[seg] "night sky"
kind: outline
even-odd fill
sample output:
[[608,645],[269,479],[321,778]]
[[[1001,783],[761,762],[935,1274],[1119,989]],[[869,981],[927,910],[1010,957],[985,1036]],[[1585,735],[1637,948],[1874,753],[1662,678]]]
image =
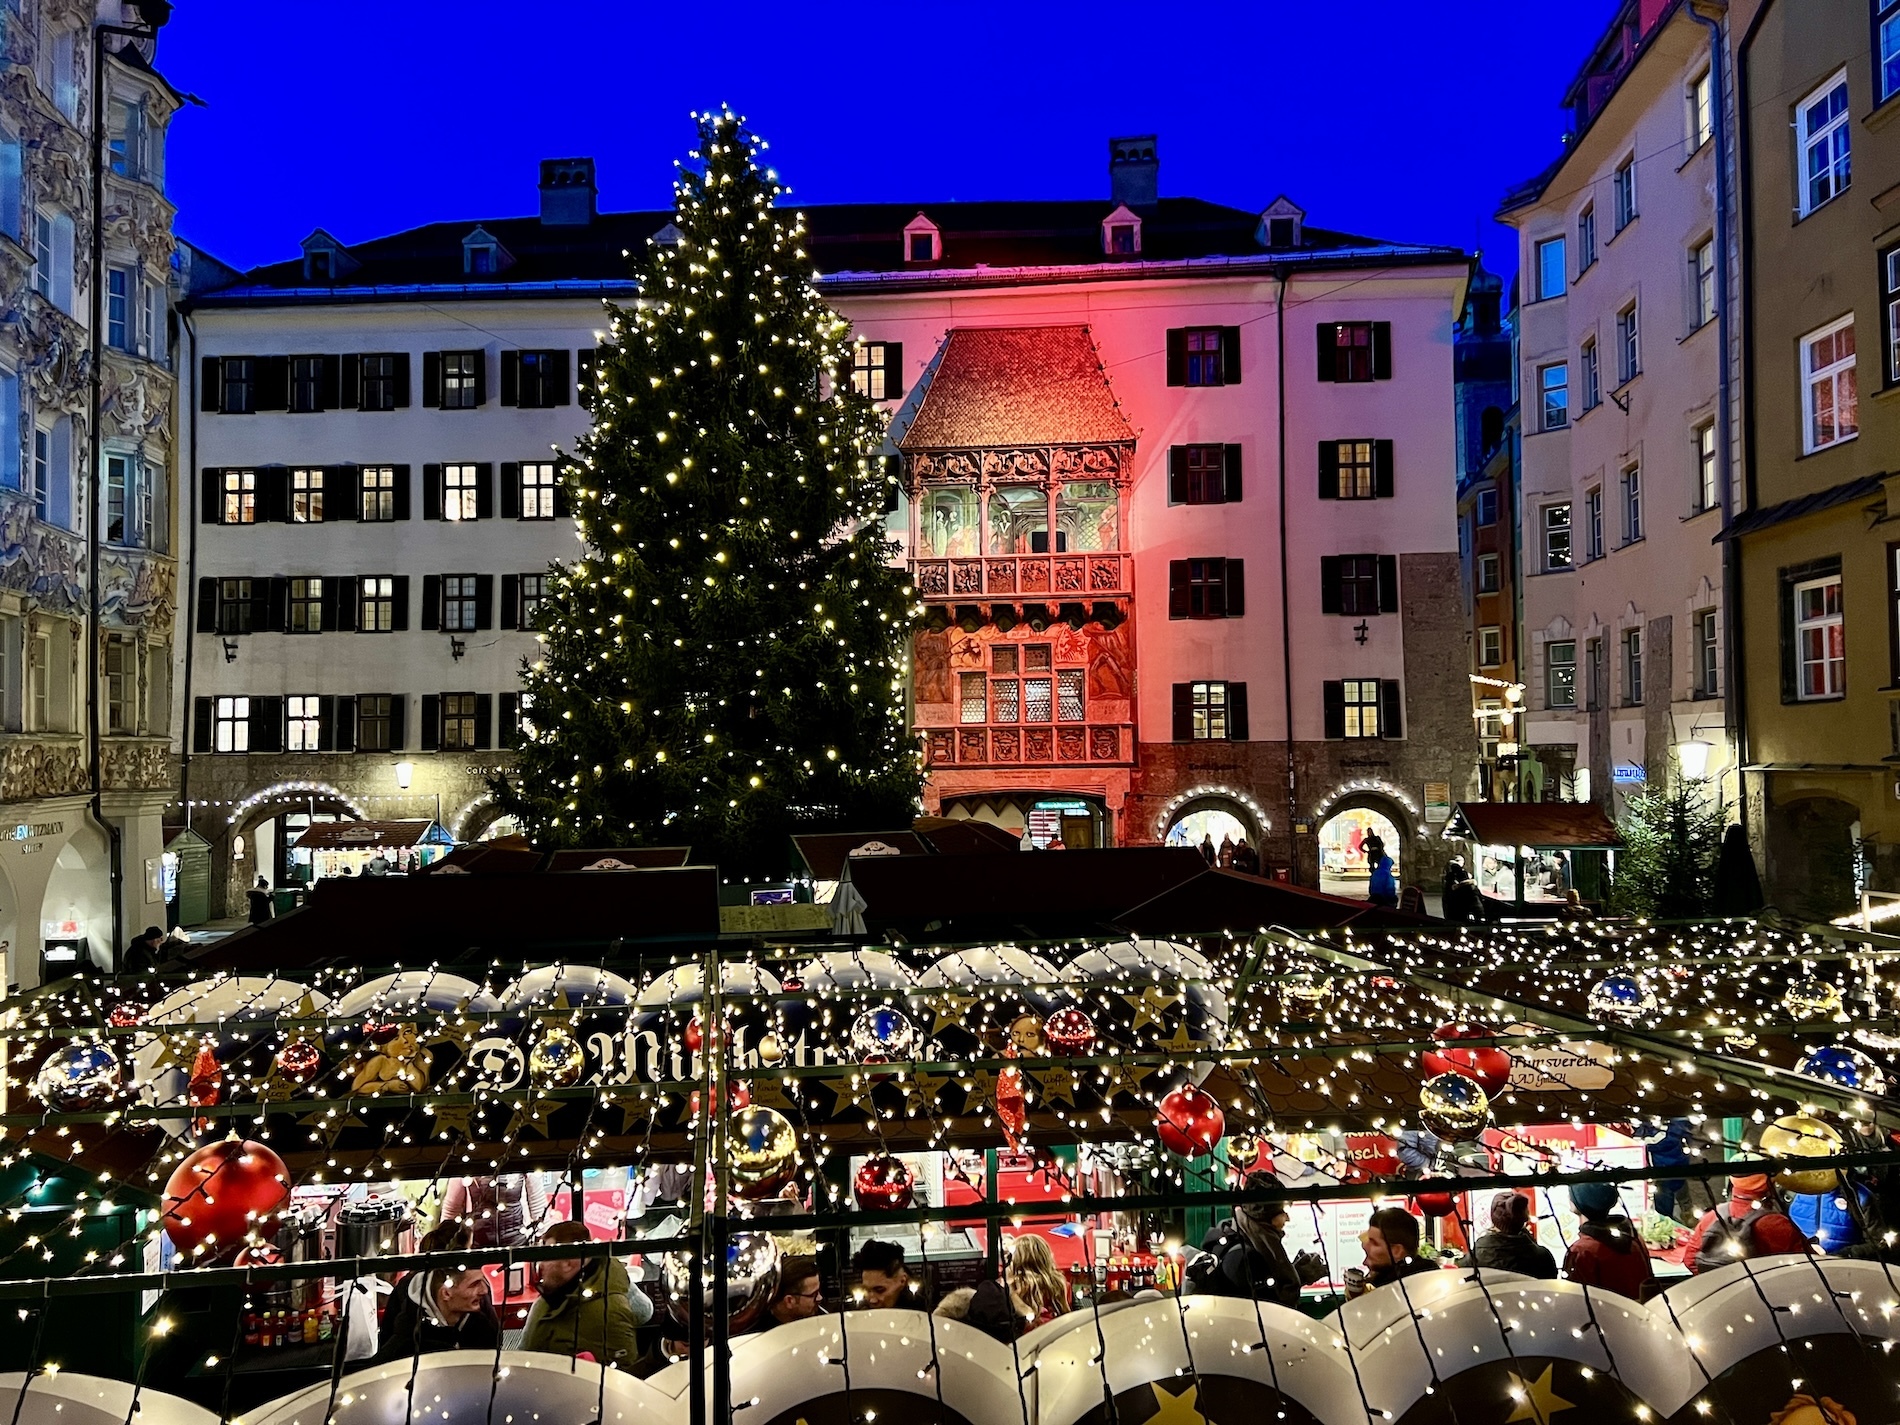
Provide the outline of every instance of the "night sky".
[[1113,134],[1158,133],[1163,196],[1196,196],[1257,211],[1284,190],[1321,226],[1399,240],[1482,246],[1496,271],[1515,269],[1509,234],[1490,220],[1502,191],[1544,167],[1560,151],[1562,92],[1616,7],[1608,0],[1321,4],[1226,0],[1187,4],[1024,4],[841,0],[822,5],[541,0],[541,4],[352,0],[293,6],[243,0],[181,0],[159,46],[159,68],[207,106],[185,109],[171,128],[169,183],[181,235],[240,267],[294,256],[300,239],[320,225],[348,244],[422,223],[532,213],[541,157],[595,156],[604,209],[666,206],[672,165],[694,142],[690,111],[726,101],[750,119],[797,199],[807,202],[1106,197],[1107,139]]

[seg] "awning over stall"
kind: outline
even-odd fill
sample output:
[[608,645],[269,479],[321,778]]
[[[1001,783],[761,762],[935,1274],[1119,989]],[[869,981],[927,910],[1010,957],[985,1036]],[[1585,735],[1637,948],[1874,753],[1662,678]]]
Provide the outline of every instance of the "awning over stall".
[[1557,802],[1525,803],[1458,802],[1443,834],[1447,839],[1468,839],[1483,845],[1526,847],[1534,849],[1621,848],[1624,844],[1614,825],[1596,803]]

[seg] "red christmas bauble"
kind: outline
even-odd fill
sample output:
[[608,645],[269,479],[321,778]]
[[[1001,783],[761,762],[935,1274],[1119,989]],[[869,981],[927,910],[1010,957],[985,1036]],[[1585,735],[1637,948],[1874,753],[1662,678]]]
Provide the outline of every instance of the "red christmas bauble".
[[1049,1016],[1044,1026],[1044,1034],[1047,1045],[1053,1054],[1064,1056],[1088,1055],[1096,1044],[1096,1032],[1092,1020],[1083,1010],[1071,1007],[1057,1010]]
[[201,1147],[182,1162],[167,1182],[161,1225],[180,1252],[190,1253],[204,1245],[215,1254],[245,1246],[249,1235],[269,1235],[290,1194],[290,1175],[284,1161],[269,1147],[256,1141],[231,1139]]
[[307,1038],[300,1037],[291,1040],[278,1052],[275,1062],[278,1070],[285,1078],[300,1085],[307,1084],[314,1080],[322,1069],[322,1055],[317,1045]]
[[887,1154],[871,1157],[855,1171],[853,1184],[855,1198],[860,1208],[896,1210],[910,1206],[913,1199],[914,1182],[911,1172],[901,1160]]
[[[1508,1084],[1512,1060],[1506,1050],[1493,1046],[1423,1050],[1420,1061],[1423,1072],[1429,1078],[1445,1073],[1454,1073],[1476,1081],[1489,1097],[1497,1095]],[[1452,1044],[1465,1039],[1495,1037],[1495,1031],[1484,1025],[1460,1022],[1442,1026],[1432,1037],[1441,1043]]]
[[1414,1203],[1421,1215],[1428,1218],[1436,1218],[1450,1215],[1454,1212],[1456,1204],[1454,1194],[1447,1192],[1425,1192],[1414,1195]]
[[135,1001],[119,1001],[112,1005],[108,1014],[108,1024],[115,1028],[131,1028],[143,1023],[148,1007]]
[[1156,1131],[1164,1147],[1181,1156],[1194,1156],[1209,1153],[1224,1134],[1224,1115],[1217,1101],[1210,1095],[1190,1084],[1172,1090],[1162,1099],[1156,1118]]
[[1386,975],[1374,975],[1368,980],[1371,988],[1382,993],[1393,993],[1402,992],[1405,988],[1405,982],[1395,977]]
[[704,1042],[704,1030],[701,1022],[696,1016],[688,1024],[683,1033],[683,1039],[685,1046],[690,1053],[698,1054],[701,1050]]

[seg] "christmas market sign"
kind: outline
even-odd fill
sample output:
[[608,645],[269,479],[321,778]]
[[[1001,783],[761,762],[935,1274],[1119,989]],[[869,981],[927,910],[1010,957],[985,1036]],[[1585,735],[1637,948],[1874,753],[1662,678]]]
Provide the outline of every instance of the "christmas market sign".
[[[1517,1092],[1598,1091],[1613,1083],[1615,1051],[1611,1046],[1592,1041],[1564,1041],[1509,1046],[1512,1063],[1507,1090]],[[1546,1032],[1533,1025],[1520,1023],[1504,1027],[1500,1036],[1535,1036]]]

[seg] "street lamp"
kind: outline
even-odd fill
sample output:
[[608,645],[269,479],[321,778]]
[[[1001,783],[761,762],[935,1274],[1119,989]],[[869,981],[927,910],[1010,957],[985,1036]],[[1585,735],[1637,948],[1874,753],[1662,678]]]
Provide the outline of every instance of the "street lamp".
[[1713,749],[1711,743],[1697,738],[1677,742],[1675,750],[1681,776],[1691,782],[1701,782],[1706,779],[1709,756]]
[[395,774],[399,790],[406,791],[410,789],[412,782],[414,770],[414,763],[407,761],[401,761],[394,765]]

